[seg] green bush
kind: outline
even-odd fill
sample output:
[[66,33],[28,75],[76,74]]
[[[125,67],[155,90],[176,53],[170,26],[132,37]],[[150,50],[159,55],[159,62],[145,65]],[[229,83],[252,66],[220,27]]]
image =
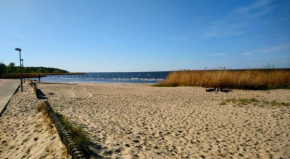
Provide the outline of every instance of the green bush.
[[0,62],[0,79],[2,75],[2,74],[6,73],[6,65],[4,63]]

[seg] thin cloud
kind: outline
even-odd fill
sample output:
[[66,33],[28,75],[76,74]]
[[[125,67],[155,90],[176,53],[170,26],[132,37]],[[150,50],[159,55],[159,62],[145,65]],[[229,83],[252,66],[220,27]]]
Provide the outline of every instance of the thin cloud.
[[257,18],[268,14],[272,11],[273,7],[271,6],[270,5],[272,1],[273,0],[261,0],[257,2],[245,7],[241,7],[235,10],[238,13],[240,13],[246,16],[246,18]]
[[215,53],[211,54],[205,54],[205,56],[227,56],[229,54],[225,53]]
[[213,55],[217,56],[226,56],[228,54],[224,53],[217,53]]
[[287,39],[290,39],[290,37],[288,36],[284,36],[286,37],[280,37],[273,40],[276,41],[290,41]]
[[258,51],[262,53],[267,53],[274,52],[282,50],[289,48],[290,48],[290,43],[288,43],[280,45],[265,49]]
[[207,55],[209,56],[225,56],[229,54],[226,53],[216,53],[212,54]]
[[246,52],[242,53],[242,55],[252,55],[252,53],[250,52]]
[[269,14],[274,9],[271,5],[272,0],[261,0],[248,6],[238,8],[221,19],[213,22],[210,26],[204,29],[204,32],[203,37],[208,38],[219,38],[223,37],[236,36],[244,34],[247,30],[249,26],[249,21],[257,19],[261,17]]

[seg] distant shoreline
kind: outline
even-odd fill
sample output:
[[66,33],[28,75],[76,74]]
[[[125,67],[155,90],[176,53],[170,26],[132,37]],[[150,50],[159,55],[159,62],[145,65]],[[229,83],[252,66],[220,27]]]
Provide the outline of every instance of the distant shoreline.
[[[37,78],[39,74],[40,74],[41,77],[45,77],[49,75],[84,75],[87,73],[83,73],[77,72],[76,73],[22,73],[22,76],[26,78]],[[20,77],[20,73],[7,73],[2,75],[2,79],[19,79]]]

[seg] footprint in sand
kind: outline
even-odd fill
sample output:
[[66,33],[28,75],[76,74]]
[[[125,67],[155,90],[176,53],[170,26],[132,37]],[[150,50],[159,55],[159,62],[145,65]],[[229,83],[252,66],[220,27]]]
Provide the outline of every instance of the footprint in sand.
[[27,138],[23,140],[22,143],[23,144],[27,142],[30,138]]

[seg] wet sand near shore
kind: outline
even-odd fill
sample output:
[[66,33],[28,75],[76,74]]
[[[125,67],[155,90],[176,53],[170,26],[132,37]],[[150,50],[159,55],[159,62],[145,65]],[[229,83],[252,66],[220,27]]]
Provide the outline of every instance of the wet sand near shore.
[[35,95],[31,86],[26,83],[24,86],[24,92],[20,92],[20,88],[17,93],[13,95],[5,111],[0,118],[0,157],[1,159],[40,158],[53,158],[64,159],[71,158],[67,155],[65,147],[62,143],[56,131],[55,127],[51,127],[47,124],[43,115],[36,110],[37,106],[41,101],[36,99]]
[[289,106],[264,107],[251,105],[237,106],[231,103],[224,105],[218,104],[226,99],[239,98],[254,98],[258,100],[285,102],[290,102],[290,90],[284,90],[256,91],[238,90],[228,93],[223,93],[205,92],[205,88],[195,87],[154,87],[144,84],[39,84],[38,86],[47,96],[51,104],[55,110],[65,115],[76,124],[83,128],[93,143],[91,147],[93,151],[104,157],[111,158],[232,158],[290,158],[290,111]]

